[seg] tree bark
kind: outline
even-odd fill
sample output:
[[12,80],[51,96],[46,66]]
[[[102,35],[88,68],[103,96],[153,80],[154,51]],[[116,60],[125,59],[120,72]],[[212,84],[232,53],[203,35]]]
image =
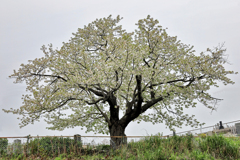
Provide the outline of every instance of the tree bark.
[[110,135],[111,136],[122,136],[120,137],[111,137],[110,143],[112,148],[115,149],[119,148],[122,144],[123,145],[127,144],[127,137],[124,136],[126,136],[124,132],[125,132],[125,128],[127,127],[121,125],[120,123],[119,125],[119,121],[117,122],[116,122],[109,127]]
[[127,144],[127,141],[126,136],[124,139],[125,133],[125,129],[127,125],[123,125],[126,124],[119,120],[119,106],[117,105],[117,101],[115,95],[114,97],[113,93],[110,93],[110,95],[108,101],[110,108],[110,119],[109,128],[110,136],[122,136],[120,137],[111,137],[110,143],[112,148],[117,149],[115,148],[119,148],[122,144]]

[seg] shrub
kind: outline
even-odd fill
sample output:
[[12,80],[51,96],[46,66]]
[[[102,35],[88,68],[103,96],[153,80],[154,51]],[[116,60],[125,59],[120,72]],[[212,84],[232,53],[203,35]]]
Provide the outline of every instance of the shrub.
[[8,140],[9,139],[3,138],[5,139],[0,139],[0,151],[1,155],[5,154],[7,152]]
[[55,137],[45,137],[40,139],[35,139],[31,141],[30,142],[28,146],[29,146],[30,154],[38,154],[38,153],[42,155],[50,155],[55,156],[65,152],[65,153],[70,154],[70,152],[72,152],[76,150],[74,149],[78,149],[82,146],[81,142],[77,142],[77,144],[76,145],[74,139],[59,137],[61,138]]

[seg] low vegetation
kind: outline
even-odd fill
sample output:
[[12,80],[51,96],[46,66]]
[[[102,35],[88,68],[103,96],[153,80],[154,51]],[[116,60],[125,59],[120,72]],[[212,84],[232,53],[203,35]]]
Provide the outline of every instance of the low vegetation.
[[[166,139],[154,136],[147,138],[141,140],[137,142],[130,142],[126,145],[116,150],[112,150],[109,145],[99,145],[95,147],[91,146],[87,146],[87,148],[82,148],[78,142],[76,146],[72,145],[74,144],[70,139],[56,138],[49,138],[38,140],[36,139],[32,141],[27,145],[26,144],[22,146],[22,153],[9,153],[9,151],[3,150],[1,152],[1,159],[7,159],[28,160],[32,159],[67,160],[73,159],[80,160],[100,160],[104,159],[113,160],[120,160],[124,159],[133,160],[191,160],[212,160],[219,159],[235,160],[240,159],[240,141],[239,137],[227,138],[222,135],[218,135],[208,136],[202,135],[198,137],[194,137],[190,135],[188,136],[176,136],[170,137]],[[56,146],[58,141],[59,146]],[[68,144],[69,146],[64,145]],[[29,147],[28,149],[25,147]]]

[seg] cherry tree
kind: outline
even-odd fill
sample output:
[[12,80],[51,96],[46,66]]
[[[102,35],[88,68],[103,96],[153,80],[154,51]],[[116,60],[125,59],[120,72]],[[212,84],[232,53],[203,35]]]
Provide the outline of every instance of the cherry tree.
[[[194,119],[194,115],[190,116],[183,113],[183,108],[196,107],[197,102],[201,103],[211,110],[215,110],[215,105],[220,99],[212,97],[208,92],[211,86],[219,87],[217,82],[221,82],[226,85],[235,83],[226,75],[238,73],[231,71],[226,71],[223,65],[227,62],[224,54],[226,50],[222,44],[217,47],[212,49],[208,49],[204,52],[196,54],[192,46],[184,44],[177,39],[177,37],[169,36],[164,28],[157,23],[160,23],[149,16],[144,19],[139,20],[135,32],[126,32],[119,23],[122,18],[110,16],[106,18],[98,19],[84,27],[79,29],[67,43],[63,43],[61,49],[53,49],[52,45],[41,47],[45,57],[29,60],[29,64],[22,64],[19,70],[14,72],[10,77],[16,79],[14,83],[26,82],[28,94],[23,95],[23,105],[18,109],[2,110],[6,112],[20,115],[20,128],[39,120],[42,116],[49,125],[48,129],[55,130],[61,130],[76,127],[86,128],[86,132],[93,131],[97,133],[110,134],[110,136],[125,136],[125,130],[129,123],[133,121],[141,122],[142,121],[156,123],[165,123],[172,131],[174,127],[180,127],[184,124],[196,127],[203,124]],[[122,139],[111,137],[112,141],[118,146],[122,143]]]

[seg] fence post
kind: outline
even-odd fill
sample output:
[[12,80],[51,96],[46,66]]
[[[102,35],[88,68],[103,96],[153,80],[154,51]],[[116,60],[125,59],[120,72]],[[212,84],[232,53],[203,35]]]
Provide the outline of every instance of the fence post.
[[192,134],[189,130],[187,133],[188,136],[192,135]]
[[15,141],[14,139],[13,149],[13,153],[20,153],[21,151],[21,140],[20,139],[16,139]]
[[24,146],[25,150],[24,151],[27,156],[28,154],[28,143],[29,145],[30,133],[27,137],[27,143],[25,148]]
[[240,135],[240,123],[235,123],[236,133],[236,134]]
[[127,144],[127,138],[125,134],[123,137],[122,135],[122,144],[125,144],[123,145]]
[[74,139],[75,143],[80,142],[81,142],[81,135],[80,134],[76,134],[75,136],[74,134]]
[[75,151],[77,154],[77,150],[79,146],[78,145],[80,142],[80,147],[82,147],[81,139],[81,135],[80,134],[76,134],[75,136],[74,134],[74,141]]
[[220,125],[219,129],[224,129],[224,127],[222,125],[222,121],[220,121]]
[[176,136],[176,134],[174,130],[173,132],[173,136]]

